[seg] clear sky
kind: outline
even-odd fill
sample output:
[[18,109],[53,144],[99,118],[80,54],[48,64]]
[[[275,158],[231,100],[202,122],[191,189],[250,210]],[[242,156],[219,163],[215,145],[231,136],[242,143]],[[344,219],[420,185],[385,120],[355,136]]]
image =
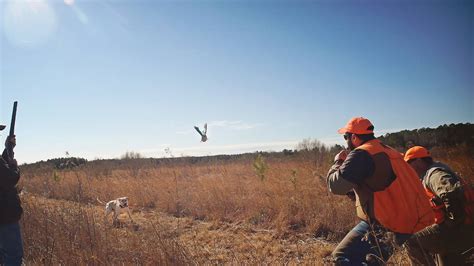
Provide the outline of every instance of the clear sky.
[[[147,157],[162,157],[166,147],[175,155],[205,155],[291,148],[304,138],[312,137],[329,144],[344,143],[336,131],[353,116],[368,117],[375,126],[376,135],[398,130],[437,126],[444,123],[474,122],[474,1],[292,1],[222,1],[58,0],[2,0],[0,4],[0,90],[0,123],[9,125],[13,100],[18,100],[16,156],[20,162],[31,162],[69,155],[87,158],[118,158],[127,151],[138,152]],[[202,126],[206,121],[209,125],[209,141],[203,144],[192,126]],[[8,128],[0,134],[3,140],[8,133]]]

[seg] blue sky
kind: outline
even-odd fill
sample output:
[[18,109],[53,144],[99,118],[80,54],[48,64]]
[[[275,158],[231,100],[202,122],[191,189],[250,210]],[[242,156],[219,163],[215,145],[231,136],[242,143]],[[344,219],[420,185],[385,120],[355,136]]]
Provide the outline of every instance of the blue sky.
[[[329,144],[344,143],[336,131],[353,116],[365,116],[374,123],[376,135],[397,130],[436,126],[447,123],[474,122],[474,5],[472,1],[205,1],[8,0],[0,2],[0,72],[0,123],[9,124],[12,102],[19,101],[16,131],[18,142],[16,153],[19,162],[30,162],[63,156],[67,150],[70,155],[88,158],[118,158],[127,151],[138,152],[147,157],[162,157],[166,147],[176,155],[205,155],[291,148],[304,138],[312,137]],[[192,126],[202,126],[206,121],[209,125],[209,141],[203,144]],[[5,139],[9,128],[0,135]]]

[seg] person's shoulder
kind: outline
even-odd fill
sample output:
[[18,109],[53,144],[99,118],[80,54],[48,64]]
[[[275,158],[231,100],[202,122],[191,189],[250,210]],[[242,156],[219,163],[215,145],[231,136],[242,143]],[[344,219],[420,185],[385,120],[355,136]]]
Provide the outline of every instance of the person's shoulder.
[[435,175],[455,175],[453,171],[451,170],[449,166],[440,162],[435,162],[429,167],[428,171],[428,175],[430,176]]
[[361,149],[353,149],[348,155],[346,159],[346,162],[350,164],[353,163],[358,164],[362,163],[363,164],[371,160],[372,160],[370,153],[368,151]]
[[443,184],[447,182],[451,183],[455,183],[459,181],[458,177],[450,168],[443,164],[436,162],[430,167],[425,175],[424,179],[424,183],[429,184],[432,186],[436,184]]
[[370,157],[370,153],[368,151],[361,149],[355,149],[351,151],[348,155],[348,157]]

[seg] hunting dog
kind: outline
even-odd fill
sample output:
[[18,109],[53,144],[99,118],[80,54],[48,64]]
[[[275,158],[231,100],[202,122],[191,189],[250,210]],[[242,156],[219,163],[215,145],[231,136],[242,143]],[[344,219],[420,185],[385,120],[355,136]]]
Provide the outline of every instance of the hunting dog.
[[128,205],[129,207],[128,197],[121,197],[114,200],[112,200],[106,203],[105,210],[105,218],[106,220],[110,213],[113,213],[113,223],[114,225],[118,223],[119,222],[118,217],[122,212],[126,212],[128,215],[132,223],[134,222],[131,216],[131,214]]

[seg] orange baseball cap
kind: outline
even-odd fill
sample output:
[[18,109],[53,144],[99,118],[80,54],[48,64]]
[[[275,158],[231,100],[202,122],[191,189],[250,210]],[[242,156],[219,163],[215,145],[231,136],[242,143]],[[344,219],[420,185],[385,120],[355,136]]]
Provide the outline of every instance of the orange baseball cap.
[[431,156],[428,150],[425,148],[421,146],[415,146],[407,150],[407,151],[404,156],[404,160],[408,162],[409,160],[413,159],[422,158],[431,157]]
[[369,134],[373,133],[374,126],[372,124],[368,119],[361,117],[355,117],[350,120],[344,127],[338,130],[338,133],[343,134],[347,133],[360,134]]

